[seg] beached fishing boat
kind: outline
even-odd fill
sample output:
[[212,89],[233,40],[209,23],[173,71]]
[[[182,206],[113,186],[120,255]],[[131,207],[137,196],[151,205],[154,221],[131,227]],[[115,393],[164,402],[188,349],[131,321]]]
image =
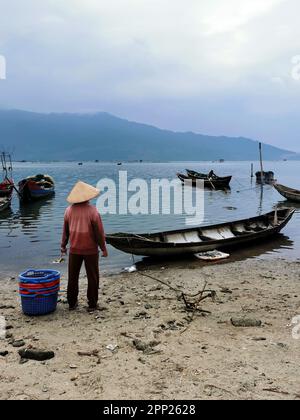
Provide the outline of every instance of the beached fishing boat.
[[0,197],[0,212],[2,212],[9,208],[11,204],[11,197]]
[[55,184],[53,178],[48,175],[39,174],[39,175],[32,176],[22,180],[18,183],[20,196],[21,201],[25,202],[47,198],[55,193]]
[[260,216],[236,221],[208,226],[146,234],[117,233],[105,236],[107,243],[124,252],[137,255],[157,257],[165,257],[178,256],[216,250],[222,250],[235,247],[246,246],[261,240],[265,240],[280,232],[291,219],[295,211],[293,208],[283,208]]
[[209,178],[202,178],[189,176],[179,173],[177,175],[180,180],[184,183],[187,181],[191,182],[193,186],[195,186],[197,182],[197,180],[204,181],[204,187],[210,189],[228,189],[230,188],[230,184],[232,177],[230,176],[225,177]]
[[282,196],[291,201],[300,203],[300,191],[295,189],[290,188],[280,184],[275,183],[274,186],[274,187]]

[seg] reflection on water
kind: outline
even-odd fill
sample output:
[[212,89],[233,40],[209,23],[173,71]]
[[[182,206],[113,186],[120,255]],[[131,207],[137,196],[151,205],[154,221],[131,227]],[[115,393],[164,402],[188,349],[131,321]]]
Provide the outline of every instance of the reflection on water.
[[[59,163],[31,164],[16,164],[14,177],[17,181],[35,173],[47,173],[56,179],[56,197],[22,206],[15,194],[11,209],[0,214],[0,263],[2,272],[17,272],[32,267],[51,267],[52,261],[59,257],[61,232],[64,212],[67,205],[66,196],[76,181],[80,179],[95,185],[100,178],[107,177],[117,180],[120,168],[116,164],[106,163],[86,163],[80,167],[75,163]],[[297,259],[300,246],[300,204],[291,204],[284,200],[272,186],[258,187],[250,176],[250,162],[227,162],[222,164],[178,162],[180,163],[130,163],[122,165],[122,170],[128,171],[128,179],[143,178],[149,181],[153,178],[163,178],[174,179],[177,172],[184,172],[187,166],[206,173],[212,168],[219,176],[234,175],[230,191],[205,191],[205,212],[203,224],[210,224],[250,217],[270,211],[277,205],[297,207],[296,214],[281,235],[267,242],[243,250],[233,251],[234,259],[255,258],[267,258],[274,255]],[[185,227],[185,215],[140,215],[136,216],[124,215],[105,215],[103,219],[106,231],[110,233],[119,231],[136,232],[151,232]],[[267,170],[272,169],[280,183],[300,189],[300,181],[298,177],[300,162],[271,162],[265,165]],[[101,261],[104,271],[115,271],[132,264],[131,256],[109,247],[110,257]],[[200,264],[191,258],[187,260],[182,260],[180,264]],[[64,271],[66,266],[62,265],[58,268]]]
[[[257,244],[253,244],[243,249],[230,249],[230,258],[210,263],[211,264],[226,264],[233,261],[241,261],[250,258],[265,258],[268,256],[273,255],[285,249],[289,250],[294,246],[294,242],[290,238],[283,234],[279,234],[270,241],[258,242]],[[162,266],[185,268],[188,264],[189,267],[194,268],[208,265],[207,262],[199,260],[193,256],[186,256],[180,260],[177,258],[173,258],[163,259],[146,257],[139,261],[137,263],[138,268],[143,270],[151,267],[152,269],[159,268]]]

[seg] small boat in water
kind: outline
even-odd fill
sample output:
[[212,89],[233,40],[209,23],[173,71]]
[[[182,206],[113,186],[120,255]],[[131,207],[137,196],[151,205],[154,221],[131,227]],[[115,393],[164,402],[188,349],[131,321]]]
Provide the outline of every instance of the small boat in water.
[[230,176],[225,177],[207,178],[203,178],[191,176],[183,175],[185,174],[178,173],[177,175],[180,180],[184,183],[187,181],[191,182],[193,186],[197,186],[197,181],[204,181],[204,187],[210,189],[214,189],[219,190],[228,189],[230,188],[230,184],[232,177]]
[[275,180],[275,175],[273,171],[267,171],[269,172],[262,171],[264,172],[259,171],[257,172],[256,173],[256,182],[259,184],[272,184]]
[[13,180],[9,179],[5,179],[4,181],[0,183],[0,197],[11,197],[13,192],[14,184]]
[[300,203],[300,191],[295,189],[290,188],[280,184],[275,183],[274,186],[274,187],[282,196],[291,201]]
[[3,176],[3,180],[0,184],[0,198],[5,197],[11,199],[13,192],[14,186],[14,182],[12,178],[12,159],[10,154],[1,151],[0,155],[2,167]]
[[0,197],[0,212],[2,212],[9,208],[11,204],[11,197]]
[[21,201],[26,202],[47,198],[55,193],[55,184],[53,178],[48,175],[39,174],[34,176],[29,177],[19,182],[19,192]]
[[190,177],[194,177],[203,179],[208,178],[209,175],[205,173],[201,173],[193,170],[187,169],[186,168],[187,175]]
[[117,233],[105,236],[107,243],[120,250],[126,253],[145,256],[160,257],[182,256],[188,254],[193,254],[215,250],[221,250],[236,247],[244,246],[261,240],[265,240],[280,232],[290,220],[295,212],[295,208],[283,208],[263,215],[241,220],[208,226],[146,234]]
[[216,180],[214,181],[228,182],[228,186],[232,178],[232,176],[228,176],[222,177],[216,175],[212,169],[208,174],[206,173],[201,173],[193,170],[187,169],[186,170],[188,177],[192,178],[208,180],[209,181]]

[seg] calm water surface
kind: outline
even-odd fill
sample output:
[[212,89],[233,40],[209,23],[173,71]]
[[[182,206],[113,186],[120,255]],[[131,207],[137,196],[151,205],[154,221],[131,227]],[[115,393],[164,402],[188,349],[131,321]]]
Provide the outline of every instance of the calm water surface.
[[[76,181],[80,179],[95,185],[103,177],[117,179],[119,170],[127,170],[129,179],[138,177],[148,180],[152,178],[164,178],[173,179],[177,172],[184,172],[185,167],[205,172],[213,168],[218,175],[233,175],[231,192],[205,191],[205,224],[215,223],[253,216],[272,210],[276,204],[288,204],[271,186],[265,186],[263,191],[252,182],[250,176],[250,162],[226,162],[222,164],[181,162],[173,163],[130,163],[120,166],[110,163],[84,163],[83,167],[74,163],[19,163],[14,165],[14,177],[15,181],[36,173],[46,173],[54,177],[56,182],[56,195],[51,199],[24,206],[20,205],[16,193],[13,200],[12,209],[4,213],[0,213],[0,264],[2,273],[17,273],[30,267],[58,267],[62,272],[67,268],[65,264],[54,266],[51,261],[59,257],[62,222],[66,205],[66,196]],[[234,252],[234,258],[267,258],[276,256],[295,259],[300,257],[300,205],[295,216],[280,236],[266,243],[243,250]],[[185,216],[171,215],[144,216],[118,216],[104,215],[103,220],[107,233],[120,231],[135,232],[150,232],[185,227]],[[300,189],[300,179],[299,174],[300,162],[269,162],[265,164],[265,170],[274,170],[277,180],[286,185]],[[131,264],[131,256],[109,248],[109,258],[101,261],[103,272],[115,272]],[[258,164],[254,163],[257,171]]]

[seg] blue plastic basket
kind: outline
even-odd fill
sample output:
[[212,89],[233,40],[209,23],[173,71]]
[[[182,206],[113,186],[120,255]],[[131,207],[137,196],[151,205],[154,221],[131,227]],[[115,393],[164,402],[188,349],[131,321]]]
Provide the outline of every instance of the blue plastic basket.
[[[34,294],[40,294],[45,292],[49,292],[50,293],[54,290],[58,288],[58,287],[56,284],[55,286],[49,287],[45,287],[37,289],[33,289],[27,288],[19,287],[19,291],[22,292],[22,291]],[[21,292],[20,294],[22,294]]]
[[33,316],[44,315],[54,312],[57,308],[58,292],[46,295],[26,296],[21,296],[22,309],[24,314]]
[[31,269],[19,275],[19,280],[23,283],[29,282],[30,283],[34,283],[41,284],[59,279],[60,277],[60,273],[59,271],[51,270],[35,270]]
[[29,292],[31,291],[30,287],[27,289],[20,287],[20,291],[22,307],[24,314],[29,315],[45,315],[51,313],[55,311],[57,306],[58,294],[57,285],[54,289],[56,291],[50,292],[54,288],[49,288],[49,293],[38,294],[47,290],[47,283],[60,279],[60,272],[52,270],[33,270],[31,269],[19,275],[20,283],[24,283],[39,284],[41,287],[37,289],[32,289],[33,293],[29,295],[22,294],[23,289]]

